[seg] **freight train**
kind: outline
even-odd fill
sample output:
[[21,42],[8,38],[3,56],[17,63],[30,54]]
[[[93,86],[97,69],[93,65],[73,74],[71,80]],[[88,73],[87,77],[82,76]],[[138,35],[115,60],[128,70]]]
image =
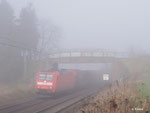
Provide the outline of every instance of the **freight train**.
[[99,75],[94,73],[94,74],[89,71],[74,70],[70,69],[63,69],[61,70],[52,72],[50,71],[46,71],[38,72],[36,76],[36,88],[38,92],[43,92],[54,93],[66,90],[72,89],[76,87],[85,87],[89,85],[91,86],[93,84],[99,83],[101,82],[101,78],[103,78]]

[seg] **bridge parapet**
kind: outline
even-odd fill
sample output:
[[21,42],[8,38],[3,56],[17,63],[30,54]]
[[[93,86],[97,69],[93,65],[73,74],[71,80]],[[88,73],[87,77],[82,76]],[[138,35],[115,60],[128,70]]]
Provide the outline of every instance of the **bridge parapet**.
[[50,58],[65,58],[69,57],[67,58],[76,57],[108,57],[123,58],[127,58],[128,56],[128,54],[124,52],[119,52],[105,51],[58,51],[60,52],[55,52],[50,54],[49,57]]

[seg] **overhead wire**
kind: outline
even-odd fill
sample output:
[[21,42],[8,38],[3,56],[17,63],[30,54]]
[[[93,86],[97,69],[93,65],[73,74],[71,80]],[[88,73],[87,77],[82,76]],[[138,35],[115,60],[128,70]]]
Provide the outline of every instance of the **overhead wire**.
[[[23,49],[32,51],[40,53],[38,52],[41,52],[36,49],[31,47],[30,48],[25,46],[25,45],[20,43],[20,45],[24,45],[22,46],[11,44],[0,42],[0,45],[6,45],[4,46],[14,47],[19,49]],[[6,40],[10,40],[8,41],[14,42],[18,44],[19,42],[9,39],[11,38],[6,38],[6,35],[5,38],[0,37],[0,39]]]
[[19,49],[23,49],[32,51],[36,52],[40,53],[38,52],[41,52],[35,49],[24,47],[23,47],[16,45],[5,43],[0,42],[0,45],[6,45],[4,46],[14,47]]

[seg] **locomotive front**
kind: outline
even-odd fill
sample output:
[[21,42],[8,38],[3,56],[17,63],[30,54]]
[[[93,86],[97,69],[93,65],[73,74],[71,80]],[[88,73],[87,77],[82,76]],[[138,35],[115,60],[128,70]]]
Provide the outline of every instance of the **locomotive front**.
[[50,92],[55,92],[55,82],[57,74],[58,73],[52,72],[39,72],[36,77],[36,87],[39,92],[45,91]]

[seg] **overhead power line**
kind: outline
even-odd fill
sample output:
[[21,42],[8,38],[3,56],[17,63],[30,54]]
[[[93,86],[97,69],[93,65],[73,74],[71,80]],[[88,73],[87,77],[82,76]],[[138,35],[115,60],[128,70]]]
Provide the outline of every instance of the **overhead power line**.
[[[19,42],[11,39],[6,36],[0,36],[0,39],[7,40],[13,42],[17,44],[25,46],[22,48],[26,48],[27,46],[31,48],[30,49],[36,50],[36,49],[32,47]],[[15,44],[14,46],[16,46]],[[7,44],[6,43],[6,45],[7,45]],[[10,43],[10,45],[11,45],[11,44]]]
[[36,49],[29,48],[25,47],[23,47],[16,45],[4,43],[0,42],[0,45],[3,45],[16,48],[21,49],[33,51],[38,53],[41,52]]

